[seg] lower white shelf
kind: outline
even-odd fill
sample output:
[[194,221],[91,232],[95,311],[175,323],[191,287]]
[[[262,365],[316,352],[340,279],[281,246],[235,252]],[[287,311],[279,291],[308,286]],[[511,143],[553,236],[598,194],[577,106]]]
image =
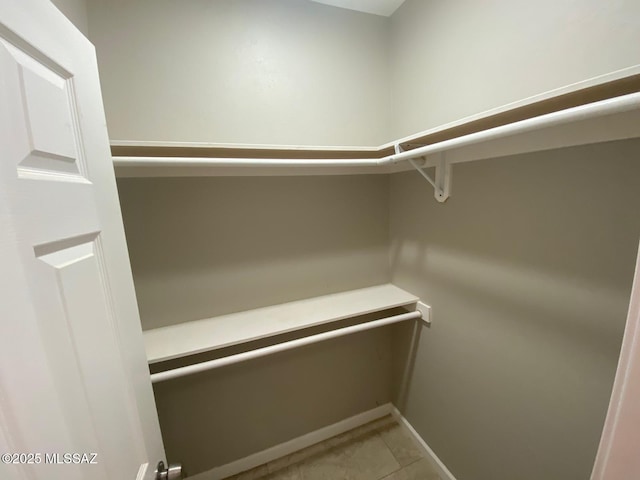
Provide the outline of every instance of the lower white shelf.
[[305,337],[228,356],[152,374],[151,377],[152,383],[156,383],[235,364],[296,348],[321,342],[339,337],[415,319],[422,318],[422,312],[417,310],[377,320],[371,321]]
[[174,359],[253,341],[277,335],[397,307],[408,307],[413,311],[418,301],[417,297],[391,284],[385,284],[371,287],[328,295],[267,307],[174,325],[145,331],[144,336],[147,358],[150,364]]

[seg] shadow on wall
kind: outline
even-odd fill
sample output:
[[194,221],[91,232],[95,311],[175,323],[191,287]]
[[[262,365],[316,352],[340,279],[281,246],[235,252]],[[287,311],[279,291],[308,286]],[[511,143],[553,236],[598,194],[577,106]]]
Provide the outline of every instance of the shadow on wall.
[[390,401],[391,351],[389,326],[303,347],[238,364],[156,384],[154,390],[167,454],[172,461],[181,461],[192,475],[234,461],[376,407]]
[[126,233],[144,329],[304,298],[388,282],[388,179],[384,176],[335,176],[331,177],[239,177],[120,179],[118,183]]
[[[404,228],[403,235],[392,235],[390,259],[392,272],[400,271],[419,280],[420,275],[465,292],[466,296],[500,308],[526,312],[537,322],[549,322],[548,327],[566,329],[572,333],[598,336],[598,345],[606,338],[614,349],[619,348],[620,340],[602,321],[621,304],[628,303],[634,264],[621,252],[635,253],[640,235],[640,219],[638,221],[640,165],[632,154],[611,159],[611,148],[640,145],[637,140],[594,146],[558,150],[542,154],[529,154],[454,166],[454,194],[446,204],[438,204],[430,196],[430,186],[423,184],[422,215],[411,220],[414,228]],[[563,318],[560,324],[550,318],[555,316]],[[395,189],[394,195],[408,194]],[[392,215],[392,221],[399,225],[397,217]],[[421,180],[406,178],[415,184]],[[465,169],[458,178],[455,172]]]
[[536,323],[536,329],[549,329],[556,334],[578,337],[589,352],[608,355],[620,348],[621,337],[607,326],[605,320],[623,304],[628,301],[628,292],[618,290],[609,285],[586,282],[579,278],[550,275],[543,270],[516,268],[510,264],[501,264],[494,259],[469,256],[462,252],[432,246],[419,251],[405,244],[402,248],[415,251],[397,267],[417,279],[423,274],[422,266],[432,282],[436,283],[442,288],[458,292],[468,305],[476,305],[481,308],[494,308],[508,318],[516,316],[525,324]]
[[[399,411],[403,412],[406,408],[408,396],[411,389],[411,381],[415,367],[417,354],[423,329],[430,329],[421,319],[414,322],[405,322],[395,325],[392,329],[391,339],[392,353],[391,357],[392,365],[391,387],[392,389],[392,403]],[[428,335],[428,331],[424,334]]]

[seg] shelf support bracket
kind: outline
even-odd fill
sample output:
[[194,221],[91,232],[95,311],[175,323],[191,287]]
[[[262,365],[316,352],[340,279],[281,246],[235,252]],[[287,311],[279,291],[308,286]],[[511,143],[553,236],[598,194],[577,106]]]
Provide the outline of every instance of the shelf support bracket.
[[[427,181],[434,189],[434,196],[438,202],[443,203],[449,198],[451,193],[452,167],[450,163],[446,161],[445,153],[440,151],[435,167],[435,179],[425,172],[424,167],[426,163],[426,157],[424,157],[422,166],[420,165],[413,159],[409,158],[408,161]],[[399,143],[394,146],[395,153],[398,154],[404,151]]]

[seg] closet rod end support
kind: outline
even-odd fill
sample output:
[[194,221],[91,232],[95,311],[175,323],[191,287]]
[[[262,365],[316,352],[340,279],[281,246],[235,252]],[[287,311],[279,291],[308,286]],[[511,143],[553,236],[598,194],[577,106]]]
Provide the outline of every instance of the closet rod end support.
[[431,306],[428,305],[420,301],[418,301],[416,306],[416,310],[420,311],[422,315],[421,319],[418,319],[426,326],[430,326],[431,324]]

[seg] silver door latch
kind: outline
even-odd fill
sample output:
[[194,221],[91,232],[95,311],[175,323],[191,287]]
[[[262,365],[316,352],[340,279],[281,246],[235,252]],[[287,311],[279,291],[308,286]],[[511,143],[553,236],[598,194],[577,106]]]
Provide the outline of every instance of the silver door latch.
[[182,468],[181,464],[170,464],[167,468],[162,460],[157,464],[156,476],[156,480],[183,480],[183,475]]

